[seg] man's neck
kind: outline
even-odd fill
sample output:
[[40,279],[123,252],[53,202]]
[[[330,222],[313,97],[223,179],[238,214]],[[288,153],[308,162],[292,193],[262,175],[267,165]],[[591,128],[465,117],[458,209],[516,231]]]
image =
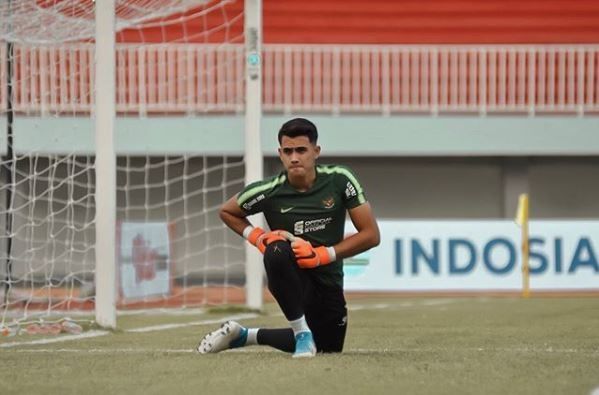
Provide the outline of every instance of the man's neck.
[[295,189],[300,192],[304,192],[310,189],[314,184],[316,177],[316,170],[314,169],[313,171],[305,176],[301,177],[293,177],[288,174],[288,179],[291,186]]

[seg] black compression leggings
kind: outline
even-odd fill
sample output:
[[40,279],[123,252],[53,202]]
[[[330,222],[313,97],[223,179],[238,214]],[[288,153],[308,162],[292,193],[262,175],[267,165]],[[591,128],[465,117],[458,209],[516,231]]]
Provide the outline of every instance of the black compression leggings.
[[277,241],[267,246],[264,255],[264,263],[268,281],[268,287],[272,294],[275,298],[288,321],[292,321],[297,319],[304,315],[303,300],[303,286],[293,252],[289,243],[285,241]]
[[[308,324],[313,333],[314,339],[319,352],[342,352],[347,326],[347,313],[342,289],[328,286],[320,287],[313,281],[317,274],[310,271],[304,271],[298,267],[292,249],[287,241],[279,241],[267,246],[264,256],[264,263],[267,275],[269,289],[277,301],[288,321],[296,320],[304,314]],[[257,336],[258,344],[270,346],[286,352],[293,352],[295,348],[295,340],[293,330],[289,328],[259,329]]]

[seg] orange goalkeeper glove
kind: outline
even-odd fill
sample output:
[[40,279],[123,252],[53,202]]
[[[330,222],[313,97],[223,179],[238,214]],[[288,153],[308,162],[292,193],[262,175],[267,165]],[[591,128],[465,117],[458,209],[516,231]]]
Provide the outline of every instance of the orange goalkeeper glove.
[[313,247],[309,242],[298,237],[295,237],[291,244],[298,266],[305,269],[314,268],[322,265],[326,265],[332,262],[336,259],[335,252],[333,247],[326,247],[322,246],[318,247]]
[[287,241],[288,239],[285,235],[289,233],[285,231],[279,231],[265,232],[262,228],[258,227],[252,228],[248,227],[243,233],[249,243],[257,247],[263,255],[267,246],[272,243],[276,241]]

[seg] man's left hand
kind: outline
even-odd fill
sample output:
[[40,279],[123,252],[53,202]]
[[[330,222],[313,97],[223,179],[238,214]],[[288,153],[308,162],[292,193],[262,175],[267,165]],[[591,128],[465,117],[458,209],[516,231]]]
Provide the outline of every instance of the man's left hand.
[[318,267],[319,266],[328,264],[335,260],[335,255],[333,247],[326,247],[322,246],[318,247],[313,247],[309,242],[298,237],[295,237],[291,244],[298,266],[305,269]]

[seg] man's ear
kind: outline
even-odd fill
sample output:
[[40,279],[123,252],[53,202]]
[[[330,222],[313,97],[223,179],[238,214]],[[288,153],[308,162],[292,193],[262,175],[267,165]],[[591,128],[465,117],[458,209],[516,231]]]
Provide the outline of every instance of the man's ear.
[[317,159],[320,154],[321,152],[321,147],[318,145],[316,145],[315,148],[316,153],[316,157]]

